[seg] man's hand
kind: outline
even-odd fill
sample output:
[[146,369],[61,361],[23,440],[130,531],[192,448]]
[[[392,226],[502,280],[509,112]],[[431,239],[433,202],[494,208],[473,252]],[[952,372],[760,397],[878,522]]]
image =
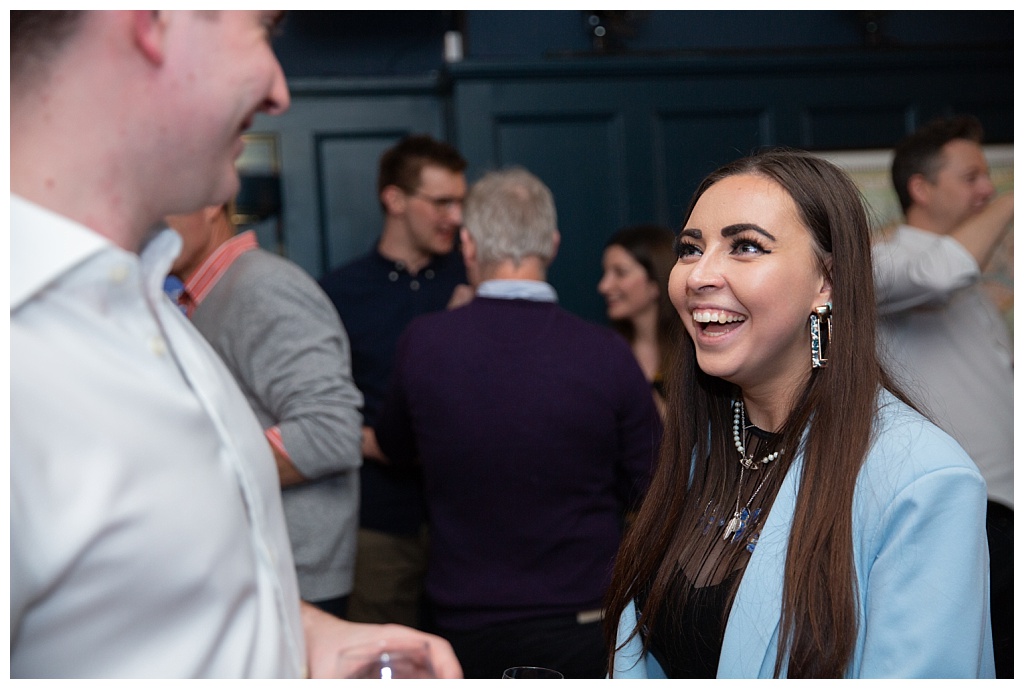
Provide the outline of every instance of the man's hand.
[[992,199],[985,208],[962,223],[950,232],[949,236],[955,239],[969,252],[973,255],[981,270],[985,269],[1005,235],[1012,225],[1013,219],[1013,194],[1011,192]]
[[362,453],[364,458],[371,459],[386,465],[391,463],[381,449],[378,443],[374,429],[365,425],[362,429]]
[[292,462],[289,456],[283,452],[283,446],[279,447],[272,440],[270,444],[278,471],[280,485],[283,487],[301,484],[306,482],[307,480],[298,470]]
[[306,642],[308,670],[310,678],[329,678],[335,675],[338,656],[341,651],[357,646],[376,642],[408,644],[412,642],[421,642],[427,645],[436,676],[440,679],[459,679],[463,677],[461,667],[449,643],[440,637],[395,624],[380,625],[355,623],[343,620],[328,614],[308,603],[302,602],[301,612]]
[[448,309],[453,309],[464,305],[472,301],[475,296],[475,289],[471,286],[467,284],[459,284],[454,289],[447,306]]

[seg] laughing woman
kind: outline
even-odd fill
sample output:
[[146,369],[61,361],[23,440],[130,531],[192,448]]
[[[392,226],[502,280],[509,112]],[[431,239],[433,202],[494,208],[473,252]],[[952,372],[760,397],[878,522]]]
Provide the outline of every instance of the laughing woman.
[[993,675],[985,531],[986,489],[980,474],[960,446],[911,407],[875,358],[875,319],[868,227],[859,192],[835,166],[800,152],[774,151],[738,161],[713,172],[696,190],[677,240],[677,259],[668,288],[685,330],[669,381],[670,396],[661,457],[646,499],[621,547],[608,600],[610,675],[616,677],[988,677]]
[[608,241],[603,252],[602,275],[597,291],[606,299],[608,317],[613,328],[628,341],[639,364],[651,386],[657,408],[664,418],[665,406],[664,376],[668,369],[671,354],[676,345],[682,326],[667,293],[669,275],[676,261],[673,232],[668,228],[656,225],[638,225],[620,229]]

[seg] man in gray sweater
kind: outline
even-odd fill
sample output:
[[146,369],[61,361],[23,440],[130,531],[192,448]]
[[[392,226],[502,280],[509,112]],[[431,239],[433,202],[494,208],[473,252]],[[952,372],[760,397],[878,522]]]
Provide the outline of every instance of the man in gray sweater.
[[182,300],[188,317],[225,362],[261,423],[277,463],[284,509],[302,598],[333,614],[343,617],[352,585],[358,510],[362,396],[352,381],[348,338],[335,309],[314,280],[293,262],[259,248],[253,231],[236,234],[224,206],[212,206],[188,215],[167,217],[168,223],[183,237],[183,249],[171,270],[186,285]]

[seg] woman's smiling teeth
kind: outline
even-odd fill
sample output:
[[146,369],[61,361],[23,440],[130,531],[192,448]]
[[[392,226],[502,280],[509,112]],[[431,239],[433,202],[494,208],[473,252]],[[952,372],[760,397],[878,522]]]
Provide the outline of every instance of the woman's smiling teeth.
[[732,312],[712,310],[696,310],[692,312],[693,321],[699,323],[705,324],[714,323],[722,324],[745,321],[746,317]]

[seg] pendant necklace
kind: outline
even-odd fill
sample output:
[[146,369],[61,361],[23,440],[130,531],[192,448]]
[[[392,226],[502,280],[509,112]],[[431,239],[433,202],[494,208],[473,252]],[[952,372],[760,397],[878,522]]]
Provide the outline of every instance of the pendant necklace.
[[[746,431],[744,405],[742,399],[733,401],[734,414],[733,425],[734,442],[740,457],[741,469],[735,507],[733,516],[726,525],[723,537],[724,541],[738,538],[744,529],[750,516],[750,506],[763,487],[770,473],[771,463],[782,454],[784,450],[778,450],[767,455],[759,462],[755,461],[753,455],[747,455],[743,437]],[[757,471],[763,463],[769,467],[746,503],[741,509],[740,504],[743,482],[746,470]]]
[[744,470],[741,466],[740,483],[739,489],[738,487],[735,511],[733,516],[726,525],[723,535],[723,540],[727,542],[731,538],[739,538],[746,526],[746,524],[750,517],[750,506],[770,475],[770,467],[766,472],[745,505],[741,509],[740,504],[740,500]]

